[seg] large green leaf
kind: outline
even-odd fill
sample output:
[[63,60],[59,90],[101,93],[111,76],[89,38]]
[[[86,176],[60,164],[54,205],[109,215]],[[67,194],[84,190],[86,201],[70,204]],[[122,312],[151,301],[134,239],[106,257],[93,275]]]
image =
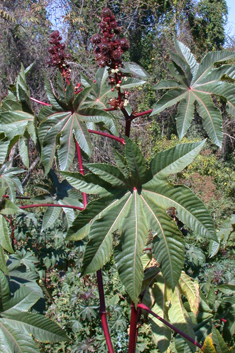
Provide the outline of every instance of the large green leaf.
[[66,93],[66,105],[57,98],[51,89],[48,81],[46,81],[47,92],[53,108],[55,112],[50,108],[50,109],[41,108],[44,110],[40,115],[41,122],[38,131],[39,138],[42,146],[42,160],[45,166],[46,173],[48,173],[52,166],[57,147],[59,146],[58,153],[58,157],[61,171],[62,170],[68,169],[73,160],[75,152],[75,141],[79,144],[81,148],[87,155],[91,154],[92,149],[90,136],[87,127],[86,123],[101,124],[113,134],[117,134],[117,130],[115,122],[110,114],[102,110],[85,105],[85,102],[91,90],[90,87],[84,88],[81,92],[74,96],[74,90],[71,83],[67,88]]
[[[84,192],[99,194],[109,193],[107,198],[93,201],[89,204],[87,209],[80,213],[69,230],[67,238],[75,240],[80,239],[88,234],[89,240],[84,255],[82,273],[90,273],[98,270],[106,264],[112,253],[113,244],[115,245],[114,254],[120,277],[133,301],[137,304],[143,277],[143,267],[140,259],[150,230],[153,235],[152,247],[155,260],[159,263],[164,276],[169,285],[174,288],[178,281],[184,264],[185,245],[184,240],[174,221],[167,213],[168,208],[174,207],[180,220],[197,233],[211,239],[216,239],[213,222],[208,212],[203,204],[188,187],[171,185],[166,178],[174,170],[179,171],[189,164],[202,148],[203,143],[194,143],[175,147],[155,157],[149,169],[138,147],[130,140],[126,138],[126,145],[122,160],[116,153],[118,167],[102,164],[87,165],[91,172],[85,176],[77,173],[62,172],[70,184]],[[97,206],[96,212],[92,206]]]
[[[19,212],[20,212],[20,208],[14,203],[8,199],[5,199],[1,202],[0,207],[0,214],[7,215],[15,214]],[[4,191],[5,189],[3,188],[2,190]]]
[[221,111],[215,106],[211,97],[212,94],[222,97],[226,99],[231,113],[233,114],[235,106],[235,89],[233,84],[225,82],[221,82],[220,79],[229,75],[234,76],[234,66],[230,65],[223,65],[218,68],[214,68],[214,63],[221,62],[234,58],[235,54],[227,51],[215,52],[208,53],[203,59],[201,64],[197,63],[195,58],[188,48],[177,40],[175,43],[177,54],[172,53],[172,59],[173,63],[170,67],[171,72],[177,81],[172,80],[160,82],[154,89],[170,89],[158,102],[153,109],[152,115],[156,114],[173,105],[180,102],[177,115],[177,130],[180,140],[185,135],[189,127],[194,116],[194,102],[197,102],[196,108],[203,121],[203,125],[208,135],[217,146],[221,147],[222,143],[222,120]]
[[233,214],[230,218],[230,219],[222,223],[218,232],[216,235],[217,237],[217,241],[210,241],[209,253],[210,257],[212,257],[216,255],[221,247],[225,248],[228,240],[230,236],[234,230],[235,224],[235,215]]

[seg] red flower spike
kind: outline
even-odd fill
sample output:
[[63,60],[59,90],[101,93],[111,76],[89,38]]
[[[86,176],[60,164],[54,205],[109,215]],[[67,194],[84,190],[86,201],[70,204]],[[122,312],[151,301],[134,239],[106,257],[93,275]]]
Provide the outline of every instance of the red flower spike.
[[70,70],[69,66],[66,62],[66,59],[71,59],[71,55],[69,54],[64,54],[64,51],[63,51],[65,47],[64,43],[60,43],[61,39],[62,41],[62,35],[61,37],[59,31],[53,31],[50,36],[52,39],[49,40],[49,43],[53,45],[53,46],[48,47],[47,51],[51,54],[51,57],[47,59],[47,64],[49,65],[56,66],[60,71],[63,76],[68,80],[70,77]]

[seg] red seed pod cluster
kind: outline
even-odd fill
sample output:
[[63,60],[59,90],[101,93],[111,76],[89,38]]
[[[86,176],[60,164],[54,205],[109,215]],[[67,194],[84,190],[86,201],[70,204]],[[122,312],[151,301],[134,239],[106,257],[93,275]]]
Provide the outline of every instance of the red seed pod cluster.
[[101,30],[102,34],[95,34],[91,39],[92,43],[95,45],[94,48],[95,59],[101,67],[109,66],[112,70],[122,66],[122,62],[121,58],[124,52],[129,49],[129,43],[127,39],[123,38],[119,39],[118,36],[121,32],[121,28],[118,25],[115,17],[112,12],[109,8],[105,8],[102,12],[102,21],[99,26]]
[[71,59],[71,55],[69,54],[64,53],[65,45],[64,43],[61,43],[62,38],[58,30],[56,30],[50,34],[50,39],[49,41],[50,45],[47,50],[51,57],[47,59],[47,63],[48,65],[57,67],[65,78],[69,79],[70,75],[70,67],[67,63],[66,60]]

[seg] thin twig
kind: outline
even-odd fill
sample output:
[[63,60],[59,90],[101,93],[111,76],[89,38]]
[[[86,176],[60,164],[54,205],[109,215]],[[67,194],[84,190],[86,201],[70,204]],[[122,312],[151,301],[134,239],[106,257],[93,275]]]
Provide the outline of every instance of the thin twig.
[[75,206],[69,205],[52,204],[47,203],[43,203],[41,204],[37,204],[25,205],[18,207],[21,209],[33,208],[40,207],[56,207],[67,208],[76,209],[82,211],[85,209],[82,207]]

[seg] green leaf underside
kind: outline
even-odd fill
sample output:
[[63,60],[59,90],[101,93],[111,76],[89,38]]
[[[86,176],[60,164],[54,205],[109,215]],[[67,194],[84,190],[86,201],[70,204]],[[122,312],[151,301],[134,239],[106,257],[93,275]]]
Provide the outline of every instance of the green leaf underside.
[[177,211],[178,216],[181,221],[186,224],[198,234],[200,234],[216,241],[213,220],[209,217],[208,219],[208,212],[205,207],[203,203],[199,200],[191,190],[186,187],[182,186],[173,186],[168,183],[161,183],[158,185],[150,184],[151,180],[148,184],[143,185],[142,194],[144,196],[151,200],[162,208],[163,206],[166,210],[171,207],[175,207]]
[[8,322],[4,321],[4,319],[0,319],[0,348],[2,352],[17,353],[40,353],[38,346],[33,340],[29,334],[23,330],[18,330]]
[[152,230],[154,238],[153,239],[153,250],[154,256],[156,260],[160,265],[160,267],[164,276],[171,287],[174,288],[179,279],[184,262],[184,258],[185,248],[184,240],[181,235],[176,225],[172,219],[167,215],[165,209],[161,208],[159,204],[158,205],[145,195],[144,193],[142,197],[144,205],[144,209],[149,228]]
[[91,227],[89,235],[89,242],[86,248],[84,256],[83,265],[83,270],[84,274],[93,272],[98,270],[104,266],[110,258],[112,250],[113,234],[114,231],[118,230],[121,225],[130,205],[132,195],[129,191],[121,200],[115,200],[111,206],[111,210],[109,206],[107,212],[101,213],[99,215],[95,220]]
[[29,333],[33,335],[37,340],[44,342],[58,342],[67,340],[67,337],[65,333],[59,326],[49,319],[42,315],[33,313],[25,312],[18,312],[18,314],[11,315],[2,313],[3,318],[1,319],[1,323],[10,325],[13,328],[18,331],[18,330],[22,332]]
[[103,198],[89,202],[87,206],[84,211],[80,212],[73,222],[72,226],[69,228],[67,234],[66,239],[69,240],[80,240],[87,236],[89,232],[91,223],[93,221],[98,217],[102,217],[102,213],[104,213],[110,206],[110,208],[114,205],[116,204],[116,200],[111,198]]
[[169,176],[170,174],[177,173],[181,172],[186,166],[190,164],[200,151],[205,143],[206,139],[204,141],[191,144],[186,143],[184,144],[178,145],[173,149],[169,149],[161,152],[156,155],[151,162],[151,169],[153,176],[159,178],[163,178]]
[[138,301],[138,297],[141,290],[142,282],[144,276],[143,272],[143,268],[140,257],[144,248],[148,233],[146,231],[147,229],[144,214],[142,211],[143,205],[140,195],[135,190],[129,200],[129,204],[123,212],[124,216],[122,227],[122,233],[119,240],[119,244],[115,248],[114,255],[120,278],[133,301],[137,305]]
[[[184,262],[185,245],[184,240],[173,219],[168,216],[166,210],[171,207],[175,207],[178,218],[197,233],[215,240],[214,224],[202,202],[185,186],[173,186],[167,182],[166,177],[172,173],[172,169],[180,171],[191,162],[201,149],[205,142],[181,145],[160,154],[154,158],[151,164],[151,172],[147,168],[141,153],[134,143],[126,139],[125,158],[121,159],[118,155],[118,162],[120,166],[124,166],[125,177],[117,167],[101,164],[88,164],[88,168],[95,173],[92,180],[92,174],[84,177],[75,173],[63,172],[70,184],[84,192],[86,191],[97,194],[109,191],[109,198],[92,201],[88,206],[88,209],[80,213],[74,222],[67,235],[68,239],[80,239],[89,234],[89,241],[86,247],[83,262],[83,273],[90,273],[98,270],[104,266],[112,254],[112,248],[114,243],[114,256],[120,277],[132,300],[137,303],[143,277],[143,267],[140,259],[150,230],[153,235],[153,252],[155,259],[159,262],[163,275],[173,289],[179,279]],[[97,212],[92,211],[92,205],[97,205]],[[109,189],[112,182],[113,188]]]

